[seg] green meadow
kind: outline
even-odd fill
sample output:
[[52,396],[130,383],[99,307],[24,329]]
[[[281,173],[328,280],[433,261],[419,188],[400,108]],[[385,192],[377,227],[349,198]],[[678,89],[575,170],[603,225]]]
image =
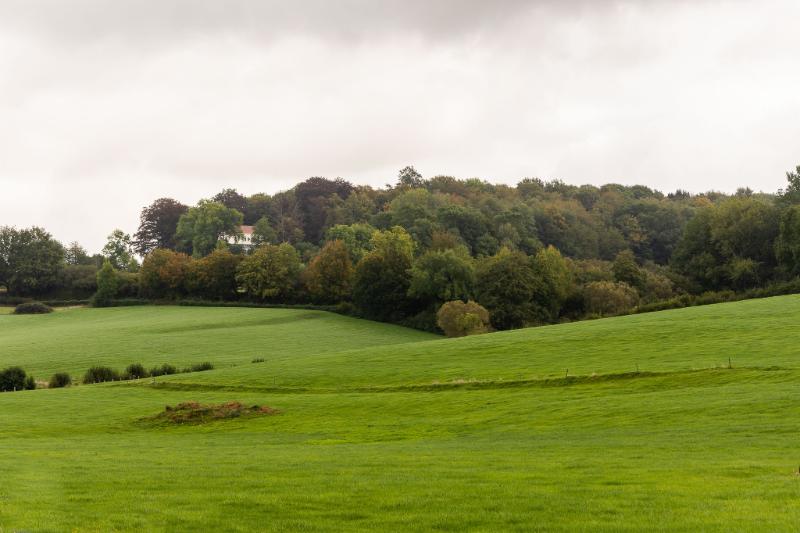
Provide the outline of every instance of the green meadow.
[[[211,360],[216,370],[125,382],[0,394],[0,531],[400,531],[795,531],[800,520],[800,449],[797,442],[800,425],[800,297],[790,296],[449,339],[392,326],[318,312],[268,309],[159,307],[66,310],[43,316],[0,316],[0,368],[18,363],[42,380],[58,370],[78,376],[91,364],[106,364],[121,370],[129,363],[186,365]],[[276,415],[179,426],[145,424],[141,421],[171,405],[192,400],[210,404],[235,400],[279,409]]]

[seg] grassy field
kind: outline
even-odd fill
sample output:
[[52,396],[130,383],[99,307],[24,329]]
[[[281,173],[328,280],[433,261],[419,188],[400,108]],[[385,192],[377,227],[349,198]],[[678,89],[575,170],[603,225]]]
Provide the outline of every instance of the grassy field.
[[219,367],[248,364],[255,358],[318,356],[347,349],[393,345],[399,343],[440,338],[434,335],[391,325],[374,323],[317,311],[278,309],[185,307],[158,306],[151,307],[138,306],[105,309],[71,308],[47,315],[0,316],[0,333],[2,340],[0,351],[0,366],[17,364],[39,377],[46,377],[55,372],[63,371],[80,374],[90,366],[99,364],[122,368],[131,363],[140,362],[149,368],[165,362],[180,367],[209,360]]
[[[183,308],[78,309],[40,317],[0,316],[0,366],[18,363],[41,374],[63,369],[76,372],[97,361],[121,368],[130,361],[189,363],[207,359],[219,364],[219,370],[134,382],[0,394],[0,531],[219,530],[329,531],[333,530],[618,531],[795,531],[800,517],[800,453],[796,444],[800,417],[800,370],[795,353],[800,340],[800,297],[789,296],[448,340],[403,329],[319,313],[309,319],[304,311]],[[186,399],[213,403],[234,400],[278,408],[279,415],[177,427],[151,427],[138,420]]]

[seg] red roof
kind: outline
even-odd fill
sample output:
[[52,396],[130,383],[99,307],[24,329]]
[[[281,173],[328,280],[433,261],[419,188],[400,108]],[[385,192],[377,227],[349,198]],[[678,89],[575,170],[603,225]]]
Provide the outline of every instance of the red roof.
[[243,225],[239,228],[243,234],[248,235],[252,235],[253,231],[253,226],[245,225]]

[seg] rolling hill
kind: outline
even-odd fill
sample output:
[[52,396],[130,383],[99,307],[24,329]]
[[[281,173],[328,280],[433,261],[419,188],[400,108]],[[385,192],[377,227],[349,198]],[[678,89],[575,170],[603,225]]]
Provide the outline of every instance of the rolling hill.
[[[794,503],[800,495],[796,439],[800,409],[798,356],[800,297],[790,296],[490,334],[462,339],[446,339],[400,328],[321,313],[288,310],[156,307],[70,310],[36,317],[0,316],[0,366],[19,364],[42,376],[55,371],[81,372],[88,364],[103,363],[122,369],[129,362],[186,364],[211,359],[217,370],[128,382],[0,394],[0,531],[124,530],[325,531],[335,530],[714,531],[794,531],[800,514]],[[189,399],[209,404],[235,400],[279,409],[278,415],[178,426],[142,424],[142,419]]]

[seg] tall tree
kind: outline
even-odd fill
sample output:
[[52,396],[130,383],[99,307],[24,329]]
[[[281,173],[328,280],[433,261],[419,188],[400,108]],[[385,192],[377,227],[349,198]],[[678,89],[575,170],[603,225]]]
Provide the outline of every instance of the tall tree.
[[316,256],[312,259],[303,273],[303,279],[310,295],[314,301],[321,303],[338,303],[349,299],[352,286],[353,268],[347,248],[341,239],[328,242]]
[[192,207],[180,218],[177,229],[176,236],[182,247],[187,252],[191,251],[192,255],[196,257],[202,257],[212,252],[217,246],[218,241],[226,237],[234,237],[240,234],[239,228],[244,220],[241,211],[227,207],[221,203],[208,200],[201,200],[196,207]]
[[277,244],[277,233],[272,227],[267,217],[263,216],[254,224],[252,239],[252,244],[256,246],[263,244]]
[[212,201],[220,203],[230,209],[234,209],[244,214],[248,208],[248,199],[232,188],[226,188],[212,197]]
[[116,297],[118,288],[118,281],[117,274],[113,267],[112,263],[109,259],[105,259],[102,268],[98,271],[96,276],[97,290],[92,299],[92,305],[96,307],[105,307],[111,304],[112,300]]
[[447,301],[456,300],[466,301],[473,296],[475,277],[473,261],[464,247],[460,249],[447,249],[439,251],[430,251],[417,258],[411,270],[411,279],[408,295],[438,306]]
[[160,248],[175,250],[177,246],[175,236],[180,217],[188,211],[187,206],[170,198],[159,198],[149,206],[143,209],[140,216],[140,225],[134,236],[134,249],[138,255],[145,256],[155,249]]
[[792,276],[800,275],[800,204],[787,207],[782,213],[781,218],[778,238],[775,245],[776,257],[779,264],[784,272]]
[[377,230],[369,224],[358,223],[350,225],[336,225],[328,229],[326,233],[325,240],[329,242],[336,240],[342,241],[350,254],[351,261],[355,264],[369,251],[372,237]]
[[342,200],[346,199],[353,190],[352,184],[340,178],[333,180],[320,177],[312,177],[297,185],[294,189],[295,198],[302,215],[303,230],[306,240],[316,244],[320,242],[324,233],[325,226],[327,219],[327,211],[331,204],[330,200],[333,195]]
[[364,256],[357,266],[354,279],[353,296],[354,303],[367,317],[379,320],[397,320],[407,315],[410,309],[407,294],[410,283],[410,270],[413,258],[414,243],[409,234],[402,227],[395,227],[390,230],[376,232],[371,239],[372,250]]
[[210,300],[227,300],[234,299],[237,294],[236,272],[239,264],[244,256],[233,254],[227,250],[217,249],[207,256],[192,262],[189,271],[188,291],[192,294]]
[[412,166],[406,166],[398,172],[398,186],[401,187],[418,188],[424,186],[424,181],[422,175]]
[[69,265],[93,265],[94,261],[88,254],[85,248],[83,248],[78,242],[72,241],[65,250],[65,262]]
[[130,236],[119,229],[116,229],[108,236],[106,245],[102,248],[102,254],[111,264],[114,269],[118,270],[135,272],[138,268],[138,263],[133,255],[133,244]]
[[192,259],[185,254],[165,249],[156,249],[146,256],[139,271],[139,289],[140,295],[146,298],[161,299],[177,298],[185,295],[187,291],[187,281],[191,266]]
[[257,223],[261,218],[266,217],[268,218],[272,208],[273,202],[272,198],[268,195],[263,193],[256,193],[247,198],[245,209],[243,212],[244,218],[244,224],[253,225]]
[[541,250],[533,257],[532,262],[533,269],[539,282],[536,287],[534,301],[538,304],[541,320],[553,322],[557,320],[562,309],[573,286],[571,271],[567,262],[555,247],[550,246]]
[[781,203],[785,205],[791,205],[800,203],[800,165],[798,165],[794,171],[790,171],[786,173],[786,177],[788,183],[786,188],[778,191],[778,197]]
[[9,293],[15,295],[42,295],[56,286],[64,263],[65,252],[63,246],[41,227],[18,230],[12,227],[1,227],[0,232],[0,285],[5,285]]
[[292,245],[285,243],[278,245],[261,245],[253,253],[242,260],[237,270],[236,280],[248,295],[254,298],[272,302],[289,302],[295,297],[302,265],[299,254]]
[[510,329],[522,327],[529,323],[537,321],[541,315],[534,300],[541,284],[529,259],[524,253],[509,250],[504,248],[495,255],[479,261],[476,276],[476,285],[477,301],[489,311],[492,324],[496,329]]
[[641,291],[644,287],[646,276],[637,263],[633,252],[629,250],[625,250],[616,255],[612,268],[615,280],[619,282],[623,282]]

